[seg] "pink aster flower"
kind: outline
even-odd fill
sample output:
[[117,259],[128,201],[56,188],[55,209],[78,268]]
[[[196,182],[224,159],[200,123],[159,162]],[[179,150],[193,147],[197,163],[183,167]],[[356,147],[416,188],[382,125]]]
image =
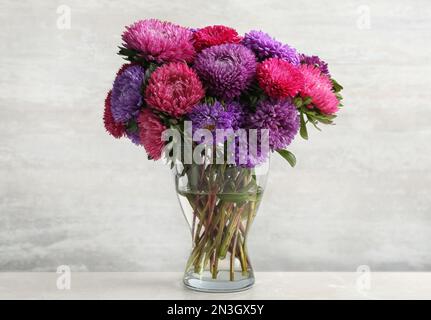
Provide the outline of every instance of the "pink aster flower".
[[303,86],[303,76],[297,67],[286,61],[276,58],[270,58],[259,64],[257,68],[257,78],[259,85],[265,92],[269,96],[275,98],[283,98],[295,96]]
[[201,100],[205,93],[202,84],[194,71],[184,63],[169,63],[158,68],[152,73],[145,91],[145,101],[152,107],[175,117],[179,117],[191,111],[196,104]]
[[299,68],[304,78],[303,88],[301,89],[300,94],[303,97],[311,97],[312,101],[312,105],[318,109],[325,114],[332,114],[338,111],[339,101],[336,96],[332,89],[332,84],[330,78],[321,72],[317,67],[311,65],[307,65],[303,64]]
[[242,38],[240,37],[235,29],[226,26],[220,25],[215,25],[213,26],[208,26],[204,28],[200,29],[193,34],[194,45],[195,49],[199,52],[206,48],[217,45],[228,43],[239,43]]
[[155,19],[148,19],[139,21],[127,27],[125,32],[123,33],[122,38],[127,48],[140,51],[144,58],[150,61],[155,61],[159,63],[177,61],[183,61],[190,62],[194,59],[195,51],[192,40],[193,32],[190,30],[168,22]]
[[160,121],[160,120],[150,109],[146,108],[139,114],[138,119],[139,132],[140,140],[146,151],[152,160],[156,160],[160,159],[165,143],[162,138],[163,131],[167,129]]
[[115,121],[113,117],[111,109],[111,97],[112,91],[109,91],[109,92],[105,100],[105,106],[103,118],[105,128],[109,134],[113,136],[115,138],[121,138],[125,133],[125,128],[123,124],[115,122]]

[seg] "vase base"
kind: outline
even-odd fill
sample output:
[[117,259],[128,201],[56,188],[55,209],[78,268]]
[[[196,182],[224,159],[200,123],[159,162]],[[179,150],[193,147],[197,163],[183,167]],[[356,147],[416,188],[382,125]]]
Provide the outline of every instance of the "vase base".
[[234,272],[234,280],[230,280],[231,275],[229,271],[218,271],[217,279],[213,279],[210,272],[204,272],[201,274],[190,272],[185,274],[183,281],[186,287],[193,290],[202,292],[223,293],[240,292],[249,289],[253,286],[255,280],[252,272],[250,272],[245,276],[240,272]]

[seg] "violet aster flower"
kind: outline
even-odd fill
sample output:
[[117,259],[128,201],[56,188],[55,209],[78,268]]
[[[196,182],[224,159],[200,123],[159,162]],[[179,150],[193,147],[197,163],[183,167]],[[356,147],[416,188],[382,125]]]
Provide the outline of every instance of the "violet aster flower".
[[266,145],[262,138],[261,132],[258,129],[256,139],[250,139],[250,132],[246,132],[246,134],[238,136],[235,141],[236,145],[235,154],[235,161],[236,165],[241,166],[247,168],[252,168],[261,164],[266,161],[269,156],[269,148],[267,143]]
[[229,113],[230,115],[232,120],[231,125],[232,129],[236,130],[242,127],[244,123],[245,116],[246,114],[244,108],[240,103],[233,101],[232,102],[228,102],[225,106],[225,112]]
[[139,131],[133,131],[135,132],[130,131],[126,131],[126,135],[131,141],[133,143],[136,145],[141,145],[141,143]]
[[146,19],[135,23],[127,27],[125,32],[123,33],[122,38],[127,48],[136,50],[142,53],[145,59],[151,61],[155,61],[159,63],[168,62],[176,62],[183,61],[190,62],[194,59],[195,51],[192,39],[193,32],[190,30],[166,21],[162,21],[155,19]]
[[143,67],[138,65],[131,65],[124,68],[117,76],[114,82],[111,97],[111,109],[114,120],[118,123],[122,123],[126,122],[138,114],[143,102],[142,93],[142,87],[145,71]]
[[233,114],[230,112],[225,111],[224,107],[220,102],[216,101],[213,105],[205,103],[196,105],[188,116],[191,121],[192,121],[193,131],[194,132],[199,129],[206,129],[213,132],[217,129],[227,129],[232,128]]
[[200,77],[207,87],[209,92],[214,95],[223,99],[230,100],[238,96],[248,87],[254,76],[256,68],[256,58],[252,51],[240,44],[223,44],[205,49],[197,55],[195,62],[194,67]]
[[294,65],[298,65],[300,62],[299,56],[296,50],[288,45],[280,42],[273,38],[269,35],[261,31],[254,30],[246,33],[242,41],[243,44],[254,52],[260,61],[270,58],[277,58],[288,61]]
[[284,101],[269,101],[269,100],[260,102],[256,107],[256,112],[248,117],[248,127],[255,129],[269,129],[269,145],[272,151],[285,148],[291,143],[299,129],[299,118],[297,110],[294,104],[289,99]]
[[328,70],[328,65],[325,61],[321,60],[318,56],[310,56],[303,54],[300,55],[300,60],[301,64],[311,65],[316,67],[324,74],[330,77],[329,68]]

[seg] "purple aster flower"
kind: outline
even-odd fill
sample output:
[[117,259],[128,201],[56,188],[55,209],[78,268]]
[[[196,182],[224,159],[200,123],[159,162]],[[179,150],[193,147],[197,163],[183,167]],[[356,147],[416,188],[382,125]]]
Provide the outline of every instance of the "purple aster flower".
[[261,101],[256,107],[256,112],[248,117],[248,127],[256,129],[269,129],[269,145],[272,150],[282,149],[288,146],[294,138],[299,129],[299,118],[297,110],[294,104],[290,100],[282,101]]
[[117,76],[114,82],[111,99],[111,108],[113,117],[115,122],[122,123],[127,121],[138,114],[143,102],[142,93],[142,85],[144,78],[144,68],[138,65],[130,65],[122,70]]
[[240,103],[233,101],[232,102],[228,102],[225,106],[225,112],[229,113],[231,116],[232,121],[231,125],[232,129],[236,130],[242,127],[244,123],[245,117],[245,113],[246,115],[244,108]]
[[240,44],[222,44],[224,45],[213,46],[205,49],[197,55],[195,62],[194,67],[201,79],[207,86],[208,91],[218,97],[228,100],[230,100],[238,96],[248,87],[254,76],[256,68],[256,58],[252,51]]
[[189,113],[189,118],[192,122],[193,129],[193,133],[199,129],[206,129],[211,131],[215,133],[215,129],[227,129],[232,128],[233,114],[230,112],[225,111],[224,107],[220,102],[216,101],[213,105],[205,103],[200,104],[196,105],[190,114]]
[[266,33],[259,31],[254,30],[246,33],[242,41],[243,44],[254,52],[260,61],[270,58],[277,58],[288,61],[294,65],[299,65],[300,61],[299,55],[295,49],[286,44],[281,43]]
[[301,64],[305,64],[314,66],[318,68],[322,73],[330,77],[329,68],[328,70],[328,65],[325,61],[321,60],[318,56],[310,56],[303,54],[300,55],[300,60]]
[[251,132],[247,130],[244,135],[238,134],[236,139],[235,160],[235,164],[246,168],[252,168],[259,165],[263,163],[268,159],[270,150],[268,144],[268,140],[264,140],[260,130],[257,130],[255,139],[251,138]]
[[141,145],[140,134],[139,136],[139,131],[132,132],[130,131],[126,131],[126,134],[129,139],[136,145]]

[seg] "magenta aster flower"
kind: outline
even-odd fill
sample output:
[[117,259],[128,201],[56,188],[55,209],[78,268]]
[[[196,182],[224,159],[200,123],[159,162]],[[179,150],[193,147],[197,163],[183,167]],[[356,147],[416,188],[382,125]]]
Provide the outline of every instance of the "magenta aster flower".
[[142,66],[136,65],[126,65],[121,68],[114,82],[112,91],[111,102],[111,109],[114,120],[118,123],[122,123],[126,122],[138,114],[143,102],[142,97],[142,88],[145,70]]
[[276,40],[266,33],[259,31],[254,30],[246,33],[242,42],[243,44],[254,52],[260,61],[270,58],[278,58],[289,62],[297,66],[300,62],[299,56],[296,50],[288,45],[280,42]]
[[257,78],[259,85],[265,92],[269,96],[273,98],[283,98],[295,96],[303,86],[303,76],[299,69],[288,62],[277,58],[270,58],[258,64],[257,71]]
[[294,138],[299,129],[299,119],[298,112],[294,104],[289,99],[284,101],[261,101],[256,107],[256,112],[248,117],[248,127],[254,129],[269,129],[269,145],[272,151],[282,149],[288,146]]
[[162,134],[166,128],[161,122],[159,118],[151,111],[151,109],[146,108],[139,114],[138,119],[139,132],[140,140],[146,151],[151,158],[151,159],[156,160],[160,159],[165,143],[162,138]]
[[228,100],[232,99],[238,96],[248,87],[254,76],[256,68],[256,59],[253,53],[248,49],[242,45],[238,44],[222,44],[224,45],[214,46],[206,49],[196,56],[194,67],[200,77],[206,85],[209,92],[218,97]]
[[309,96],[312,100],[312,105],[318,109],[325,114],[332,114],[338,111],[339,101],[336,96],[332,89],[332,83],[329,77],[322,73],[317,67],[310,65],[304,65],[306,64],[300,66],[300,70],[304,78],[304,82],[303,87],[300,92],[300,95],[305,98]]
[[155,61],[159,63],[185,61],[190,63],[193,59],[195,54],[195,50],[193,46],[192,38],[193,32],[190,30],[168,22],[155,19],[146,19],[135,23],[127,27],[125,32],[123,33],[122,38],[127,48],[136,50],[141,52],[144,58],[150,61]]
[[157,68],[151,75],[145,93],[145,101],[152,107],[175,117],[179,117],[191,111],[193,108],[205,94],[201,83],[195,72],[184,63],[170,63]]

